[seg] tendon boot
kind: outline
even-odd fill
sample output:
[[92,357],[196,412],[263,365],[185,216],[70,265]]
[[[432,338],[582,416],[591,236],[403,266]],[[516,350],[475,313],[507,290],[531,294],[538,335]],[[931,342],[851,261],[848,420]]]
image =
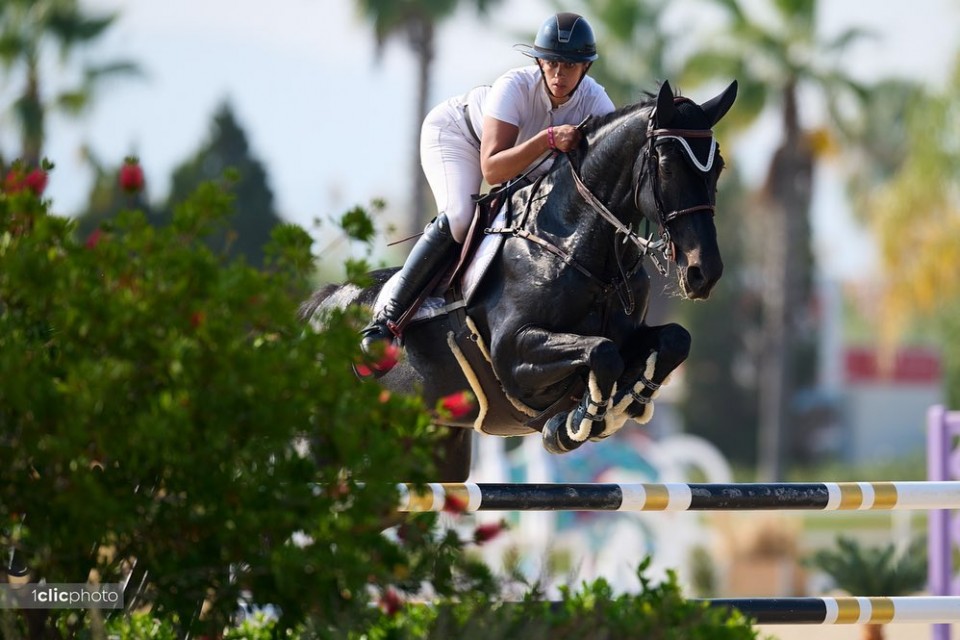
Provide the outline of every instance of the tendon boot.
[[368,326],[361,331],[362,337],[361,347],[370,364],[369,368],[373,376],[381,377],[395,365],[395,358],[387,358],[381,364],[376,361],[383,359],[385,350],[399,334],[398,322],[401,317],[418,299],[437,274],[445,268],[458,253],[460,245],[453,237],[448,220],[442,213],[428,225],[413,248],[396,278],[395,287],[390,298]]

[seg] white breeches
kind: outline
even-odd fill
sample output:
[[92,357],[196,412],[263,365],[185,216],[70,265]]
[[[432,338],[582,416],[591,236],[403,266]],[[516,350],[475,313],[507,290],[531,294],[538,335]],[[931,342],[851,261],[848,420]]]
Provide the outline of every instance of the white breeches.
[[438,105],[431,110],[425,119],[421,129],[420,153],[422,168],[435,198],[438,212],[446,214],[451,226],[452,233],[457,242],[463,242],[473,218],[476,207],[473,196],[479,193],[483,179],[480,165],[479,144],[470,133],[465,122],[460,100],[452,99]]

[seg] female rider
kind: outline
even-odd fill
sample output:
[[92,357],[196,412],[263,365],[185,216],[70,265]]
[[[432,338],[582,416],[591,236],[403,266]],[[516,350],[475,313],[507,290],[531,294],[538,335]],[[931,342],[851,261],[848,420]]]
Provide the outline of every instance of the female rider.
[[[597,56],[593,30],[584,18],[574,13],[559,13],[545,20],[532,45],[516,45],[522,53],[535,59],[537,64],[514,69],[500,76],[492,86],[477,87],[466,94],[449,99],[432,109],[422,124],[420,150],[422,166],[436,200],[438,216],[428,224],[398,274],[391,297],[363,331],[362,348],[373,363],[382,352],[382,345],[389,344],[399,335],[397,320],[417,299],[439,270],[447,267],[464,240],[476,210],[475,197],[484,181],[494,186],[526,173],[532,179],[550,169],[553,151],[568,152],[577,146],[581,135],[576,125],[590,115],[603,115],[615,109],[603,87],[586,74]],[[369,366],[374,376],[384,375],[394,364],[391,358]]]

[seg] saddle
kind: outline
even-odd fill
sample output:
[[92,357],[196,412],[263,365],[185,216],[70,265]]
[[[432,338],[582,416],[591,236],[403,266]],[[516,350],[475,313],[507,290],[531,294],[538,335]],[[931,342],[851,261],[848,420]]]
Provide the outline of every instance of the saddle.
[[[519,189],[531,183],[522,180],[499,187],[484,195],[476,197],[477,210],[458,258],[449,268],[436,276],[434,282],[402,316],[398,322],[401,331],[410,324],[446,315],[452,325],[447,337],[448,346],[454,354],[478,401],[479,408],[473,427],[487,434],[505,436],[527,435],[540,431],[547,420],[558,412],[573,409],[585,389],[585,382],[578,377],[553,405],[542,411],[535,410],[508,396],[495,374],[489,352],[479,332],[467,313],[467,305],[489,266],[499,253],[505,237],[502,233],[490,233],[486,231],[508,228],[515,219],[512,195]],[[389,295],[389,280],[380,296]],[[525,209],[517,222],[521,224],[526,215]]]
[[[495,188],[488,193],[475,196],[477,211],[468,230],[459,255],[447,267],[436,274],[421,294],[395,323],[401,336],[407,326],[446,314],[465,304],[463,292],[467,299],[479,283],[487,268],[498,253],[503,237],[486,235],[483,231],[493,226],[503,227],[512,219],[511,198],[514,192],[530,183],[518,180]],[[395,281],[391,278],[383,286],[374,307],[377,311],[383,302],[391,296]],[[450,301],[447,294],[456,285],[462,294],[457,299]]]

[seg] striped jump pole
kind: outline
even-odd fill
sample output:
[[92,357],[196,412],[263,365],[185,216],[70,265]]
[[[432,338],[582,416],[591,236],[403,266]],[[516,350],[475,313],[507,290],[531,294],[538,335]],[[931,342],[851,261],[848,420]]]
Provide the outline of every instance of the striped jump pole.
[[675,511],[842,510],[919,510],[960,508],[960,481],[931,481],[895,482],[789,483],[634,483],[578,484],[550,483],[528,484],[496,483],[430,483],[420,492],[413,484],[400,484],[400,512],[456,511]]
[[900,623],[947,623],[960,622],[960,596],[910,596],[906,597],[819,597],[773,598],[711,599],[699,600],[713,606],[734,608],[761,624],[877,624]]

